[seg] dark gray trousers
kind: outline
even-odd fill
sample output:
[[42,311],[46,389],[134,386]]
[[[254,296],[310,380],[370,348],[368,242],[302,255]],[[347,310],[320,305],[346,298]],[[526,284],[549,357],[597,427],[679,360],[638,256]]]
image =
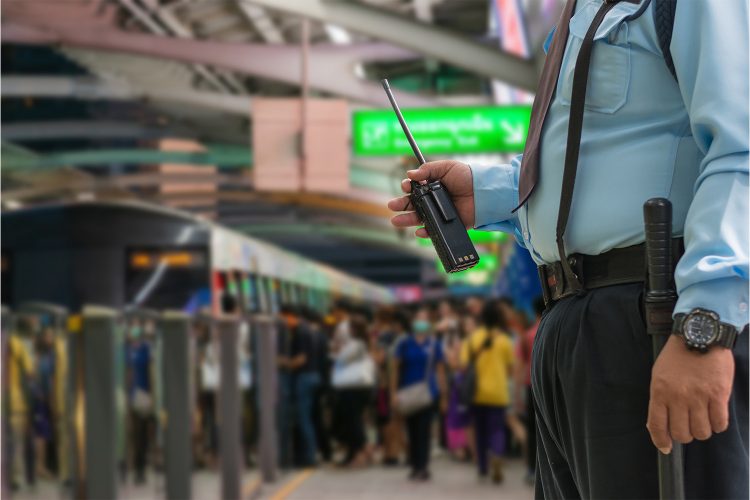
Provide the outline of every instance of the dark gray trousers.
[[[558,301],[545,312],[534,343],[532,369],[532,380],[537,422],[537,471],[536,497],[540,499],[586,498],[603,499],[607,498],[640,499],[658,498],[657,452],[652,444],[646,428],[652,360],[652,340],[646,333],[641,308],[642,285],[619,285],[590,291]],[[686,497],[698,499],[748,498],[748,336],[745,330],[735,346],[736,375],[730,407],[730,428],[704,442],[693,442],[685,447]]]

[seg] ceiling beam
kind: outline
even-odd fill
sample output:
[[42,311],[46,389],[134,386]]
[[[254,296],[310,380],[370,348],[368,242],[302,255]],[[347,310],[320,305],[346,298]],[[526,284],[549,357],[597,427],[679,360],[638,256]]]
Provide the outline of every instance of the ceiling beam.
[[[295,85],[300,83],[300,51],[298,46],[219,42],[208,40],[184,39],[127,32],[111,26],[105,27],[101,23],[61,22],[48,16],[45,11],[33,9],[35,2],[30,2],[25,10],[4,9],[1,35],[3,41],[43,45],[66,45],[108,51],[129,53],[190,63],[200,63]],[[388,102],[379,84],[359,79],[352,70],[358,63],[369,60],[399,60],[415,58],[413,52],[382,43],[366,43],[354,45],[316,45],[310,48],[309,83],[311,88],[360,102],[380,106],[387,106]],[[405,107],[435,106],[439,104],[437,99],[401,92],[399,102]]]
[[466,36],[429,24],[416,21],[394,13],[358,2],[347,0],[239,0],[249,3],[334,24],[371,37],[375,39],[391,43],[489,78],[494,78],[523,89],[531,91],[535,90],[537,83],[537,76],[533,62],[524,60],[512,55],[504,53],[495,48],[470,40]]
[[156,87],[145,89],[136,88],[124,81],[107,79],[103,80],[92,77],[30,76],[12,75],[3,75],[1,92],[3,98],[23,97],[67,97],[85,100],[99,100],[103,99],[120,100],[156,100],[203,108],[248,117],[251,111],[251,96],[236,96],[223,93],[176,88],[162,88]]
[[183,138],[196,138],[185,131],[177,132],[172,128],[147,126],[138,123],[100,120],[56,120],[54,121],[26,122],[11,122],[3,125],[3,139],[11,141],[30,142],[51,140],[80,139],[94,140],[101,139],[147,139],[179,136]]
[[247,20],[268,44],[283,44],[285,40],[284,36],[280,29],[276,26],[275,22],[263,8],[240,1],[236,4]]
[[[168,35],[169,33],[146,12],[132,0],[118,0],[121,5],[132,15],[147,29],[151,32],[160,35]],[[192,70],[214,87],[219,90],[233,90],[231,86],[223,81],[210,69],[202,64],[191,64]],[[192,38],[192,33],[188,33],[180,32],[179,28],[181,27],[178,22],[177,29],[169,23],[163,21],[166,26],[175,34],[179,36]]]

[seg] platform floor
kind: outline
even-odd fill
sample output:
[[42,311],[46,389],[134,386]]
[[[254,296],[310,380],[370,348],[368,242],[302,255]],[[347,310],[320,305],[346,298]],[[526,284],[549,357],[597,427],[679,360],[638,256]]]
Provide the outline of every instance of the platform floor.
[[[453,500],[457,499],[474,500],[532,500],[533,488],[524,482],[524,466],[520,460],[507,461],[505,469],[505,481],[500,485],[495,485],[490,482],[479,482],[473,465],[456,462],[445,456],[435,456],[431,466],[433,477],[429,482],[417,483],[407,480],[408,470],[404,467],[392,467],[372,466],[355,470],[338,468],[327,465],[312,469],[286,471],[272,484],[261,484],[257,470],[248,470],[243,477],[243,499],[293,500],[400,500]],[[161,475],[151,474],[147,484],[137,486],[131,483],[121,484],[117,496],[122,500],[161,500],[165,498],[163,479]],[[211,500],[220,498],[220,479],[217,472],[198,471],[192,477],[193,500]],[[34,489],[23,488],[10,497],[21,500],[44,499],[61,499],[65,497],[59,486],[51,482],[41,482]]]

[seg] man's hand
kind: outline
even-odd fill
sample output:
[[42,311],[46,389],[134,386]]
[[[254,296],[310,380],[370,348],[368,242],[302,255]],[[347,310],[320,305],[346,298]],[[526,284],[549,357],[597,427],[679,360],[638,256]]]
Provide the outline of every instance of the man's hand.
[[[469,166],[460,162],[451,160],[443,160],[425,163],[416,170],[411,170],[407,172],[408,179],[404,179],[401,184],[402,190],[406,193],[411,193],[411,180],[418,181],[429,181],[440,180],[450,193],[459,216],[467,228],[473,227],[475,215],[472,174]],[[397,227],[421,226],[421,224],[407,195],[391,200],[388,204],[388,208],[397,212],[408,212],[396,215],[391,219],[392,224]],[[423,227],[416,231],[417,236],[427,238],[428,234]]]
[[655,362],[652,372],[649,409],[647,426],[654,444],[662,453],[668,454],[672,447],[672,439],[684,444],[690,442],[694,439],[706,440],[714,433],[724,432],[729,425],[728,405],[734,374],[734,360],[731,350],[721,347],[712,347],[708,353],[704,354],[688,350],[681,338],[672,334]]

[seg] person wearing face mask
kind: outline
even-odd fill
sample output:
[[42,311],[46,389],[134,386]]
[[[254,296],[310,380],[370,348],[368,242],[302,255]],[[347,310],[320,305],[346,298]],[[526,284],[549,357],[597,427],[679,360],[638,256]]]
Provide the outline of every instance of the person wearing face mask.
[[408,457],[411,470],[409,478],[416,481],[426,481],[430,479],[429,467],[432,419],[436,412],[438,401],[443,411],[447,408],[444,354],[441,343],[432,336],[432,326],[429,320],[429,309],[422,307],[417,312],[412,323],[412,332],[398,344],[394,351],[391,378],[391,393],[394,398],[392,406],[395,407],[399,404],[396,398],[397,390],[427,380],[433,397],[433,404],[407,416],[406,421],[408,440]]

